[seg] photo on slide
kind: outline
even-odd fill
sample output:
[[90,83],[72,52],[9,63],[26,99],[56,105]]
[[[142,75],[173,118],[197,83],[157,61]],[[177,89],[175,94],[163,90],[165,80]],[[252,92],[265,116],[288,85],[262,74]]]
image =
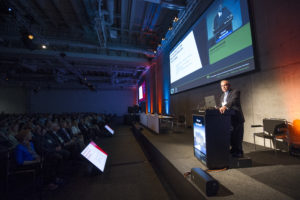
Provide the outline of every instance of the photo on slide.
[[239,0],[217,0],[208,11],[207,18],[206,17],[207,27],[207,31],[208,41],[209,47],[210,47],[221,41],[232,33],[243,25],[242,20],[240,2]]

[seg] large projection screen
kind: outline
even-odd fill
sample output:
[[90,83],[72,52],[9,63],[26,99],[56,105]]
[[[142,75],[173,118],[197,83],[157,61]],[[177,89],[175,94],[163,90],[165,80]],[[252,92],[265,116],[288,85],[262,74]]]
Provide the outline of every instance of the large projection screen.
[[247,0],[215,0],[185,35],[172,49],[169,54],[170,62],[170,93],[173,94],[230,77],[250,71],[255,69],[254,57],[251,30],[249,17],[248,4]]

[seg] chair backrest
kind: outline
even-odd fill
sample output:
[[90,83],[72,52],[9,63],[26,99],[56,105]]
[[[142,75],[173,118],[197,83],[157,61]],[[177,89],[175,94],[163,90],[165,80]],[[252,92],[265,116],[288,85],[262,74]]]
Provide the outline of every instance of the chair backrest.
[[185,116],[183,115],[179,115],[178,118],[178,122],[183,123],[185,122]]
[[268,134],[273,136],[276,135],[280,135],[285,133],[288,126],[287,125],[287,121],[284,119],[269,118],[265,118],[264,120],[263,118],[263,126],[264,132]]
[[292,125],[290,126],[289,127],[289,141],[290,143],[300,145],[300,120],[298,119],[296,120],[294,120]]

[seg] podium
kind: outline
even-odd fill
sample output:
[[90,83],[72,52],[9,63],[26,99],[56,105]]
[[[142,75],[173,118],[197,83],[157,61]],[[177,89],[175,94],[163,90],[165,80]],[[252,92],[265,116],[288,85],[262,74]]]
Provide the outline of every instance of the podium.
[[210,169],[214,169],[229,168],[229,163],[230,151],[229,153],[230,145],[231,121],[231,116],[235,112],[232,110],[226,110],[224,114],[222,114],[216,109],[210,109],[193,115],[193,121],[194,143],[194,156],[198,159]]

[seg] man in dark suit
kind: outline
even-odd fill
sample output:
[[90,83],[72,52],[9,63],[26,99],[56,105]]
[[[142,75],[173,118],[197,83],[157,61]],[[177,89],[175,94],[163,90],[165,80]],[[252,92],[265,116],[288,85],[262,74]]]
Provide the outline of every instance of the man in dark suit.
[[233,130],[231,132],[231,149],[230,151],[234,157],[242,157],[243,155],[242,144],[243,140],[244,128],[244,122],[245,122],[241,106],[240,99],[240,91],[232,89],[230,84],[228,80],[222,80],[221,83],[221,88],[223,92],[223,93],[220,99],[221,106],[219,109],[220,113],[222,114],[227,110],[229,109],[234,111],[234,113],[231,118],[231,122]]

